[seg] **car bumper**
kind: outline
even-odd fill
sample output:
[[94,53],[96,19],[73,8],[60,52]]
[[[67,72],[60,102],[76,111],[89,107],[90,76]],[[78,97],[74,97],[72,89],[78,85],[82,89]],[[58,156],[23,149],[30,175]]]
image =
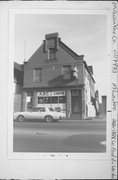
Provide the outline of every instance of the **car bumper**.
[[69,119],[69,117],[65,116],[60,116],[59,120],[60,119],[61,120],[65,119]]

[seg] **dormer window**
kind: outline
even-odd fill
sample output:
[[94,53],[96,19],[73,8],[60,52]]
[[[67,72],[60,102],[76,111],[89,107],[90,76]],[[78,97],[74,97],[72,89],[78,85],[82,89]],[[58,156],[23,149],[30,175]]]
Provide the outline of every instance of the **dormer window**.
[[56,49],[54,48],[49,48],[48,51],[48,60],[55,60],[56,58]]
[[48,34],[45,36],[44,47],[44,52],[48,53],[47,54],[47,59],[50,60],[56,60],[56,53],[58,50],[58,33],[51,33],[53,34]]

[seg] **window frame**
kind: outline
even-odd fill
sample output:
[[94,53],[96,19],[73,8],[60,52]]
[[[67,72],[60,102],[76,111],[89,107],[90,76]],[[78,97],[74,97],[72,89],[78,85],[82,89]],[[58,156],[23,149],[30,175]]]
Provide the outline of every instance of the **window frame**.
[[62,102],[62,104],[66,103],[67,99],[66,100],[66,96],[59,96],[59,98],[58,102],[61,104]]
[[[65,79],[71,79],[71,74],[72,76],[71,72],[72,74],[72,66],[70,65],[66,65],[62,66],[62,71],[63,79],[67,80]],[[68,68],[65,72],[64,68]]]
[[[56,49],[54,48],[48,48],[48,60],[56,60]],[[51,53],[52,53],[52,54],[51,55]]]
[[[34,68],[33,71],[33,81],[34,83],[38,83],[42,81],[42,68]],[[38,76],[36,71],[41,71],[39,72],[38,72]]]

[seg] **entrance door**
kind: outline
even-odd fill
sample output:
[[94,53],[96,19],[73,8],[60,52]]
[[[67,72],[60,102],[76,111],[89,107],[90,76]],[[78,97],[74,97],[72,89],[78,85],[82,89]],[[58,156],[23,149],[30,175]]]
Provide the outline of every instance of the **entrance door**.
[[72,99],[72,114],[78,114],[79,112],[79,98],[77,96],[73,96]]
[[72,90],[71,93],[71,99],[72,105],[71,103],[72,107],[72,115],[74,115],[74,114],[79,116],[80,118],[81,116],[82,111],[81,108],[82,110],[81,99],[81,90]]

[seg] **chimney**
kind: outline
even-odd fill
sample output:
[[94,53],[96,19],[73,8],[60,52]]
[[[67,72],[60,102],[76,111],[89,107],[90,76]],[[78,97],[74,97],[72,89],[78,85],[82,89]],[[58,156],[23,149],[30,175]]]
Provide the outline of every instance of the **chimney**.
[[88,68],[91,74],[93,75],[93,67],[92,66],[88,66]]

